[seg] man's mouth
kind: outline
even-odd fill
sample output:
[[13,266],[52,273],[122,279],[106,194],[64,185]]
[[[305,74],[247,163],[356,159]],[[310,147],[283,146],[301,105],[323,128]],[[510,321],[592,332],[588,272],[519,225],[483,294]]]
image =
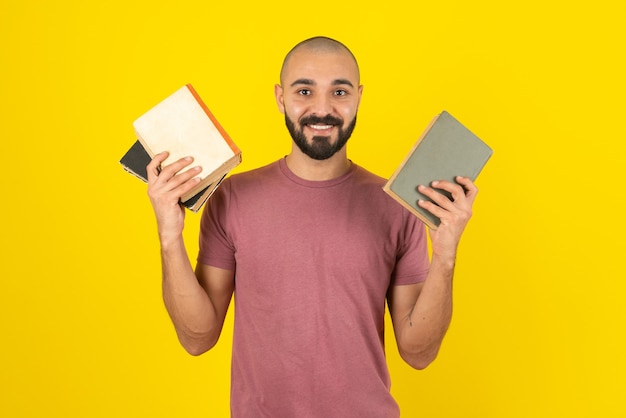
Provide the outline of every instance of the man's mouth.
[[334,125],[307,125],[310,129],[321,131],[328,130],[334,127]]
[[326,117],[319,117],[314,115],[310,115],[312,116],[305,117],[300,121],[301,125],[309,129],[314,133],[323,135],[327,135],[336,127],[342,125],[342,120],[336,117],[329,115],[324,116]]

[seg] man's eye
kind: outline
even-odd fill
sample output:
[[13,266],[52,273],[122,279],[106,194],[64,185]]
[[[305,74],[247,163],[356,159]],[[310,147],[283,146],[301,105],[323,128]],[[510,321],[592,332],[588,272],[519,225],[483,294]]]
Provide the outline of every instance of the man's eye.
[[344,90],[337,90],[336,92],[335,90],[335,95],[338,96],[343,96],[347,95],[347,92]]
[[305,96],[307,96],[311,94],[310,90],[308,89],[300,89],[299,91],[298,89],[298,94]]

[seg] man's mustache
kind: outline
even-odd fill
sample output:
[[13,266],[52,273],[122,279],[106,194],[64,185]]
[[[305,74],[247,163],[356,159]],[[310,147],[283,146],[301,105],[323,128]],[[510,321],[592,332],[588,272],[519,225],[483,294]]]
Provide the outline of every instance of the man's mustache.
[[322,117],[313,115],[309,116],[306,116],[300,119],[300,125],[331,125],[336,126],[343,125],[343,120],[339,118],[329,115]]

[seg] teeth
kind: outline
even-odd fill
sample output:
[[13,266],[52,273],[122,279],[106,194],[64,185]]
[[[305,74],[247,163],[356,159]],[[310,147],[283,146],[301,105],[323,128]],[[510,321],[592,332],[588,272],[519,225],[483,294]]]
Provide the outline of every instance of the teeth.
[[328,129],[332,128],[333,125],[311,125],[309,126],[313,129],[320,130]]

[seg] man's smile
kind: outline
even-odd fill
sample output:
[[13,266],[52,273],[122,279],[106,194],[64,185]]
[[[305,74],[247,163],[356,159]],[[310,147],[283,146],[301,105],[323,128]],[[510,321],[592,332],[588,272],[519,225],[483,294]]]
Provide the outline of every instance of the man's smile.
[[336,126],[334,125],[306,125],[308,128],[316,132],[317,133],[324,133],[334,128]]

